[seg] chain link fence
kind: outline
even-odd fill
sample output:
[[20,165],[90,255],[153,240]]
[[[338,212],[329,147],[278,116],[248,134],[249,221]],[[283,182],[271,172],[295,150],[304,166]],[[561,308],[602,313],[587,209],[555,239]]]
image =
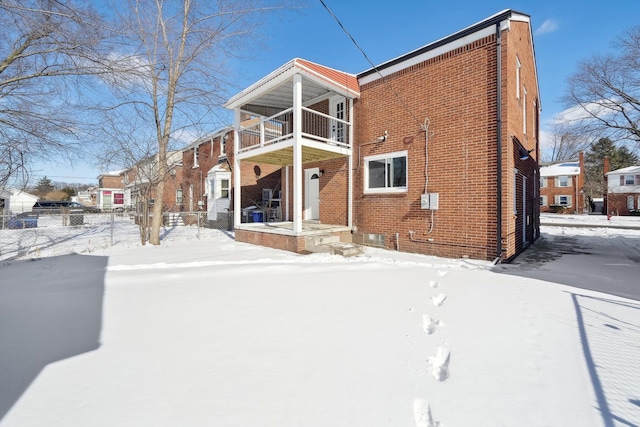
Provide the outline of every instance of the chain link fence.
[[[134,213],[115,212],[107,213],[87,213],[71,211],[63,214],[36,214],[28,212],[17,215],[0,216],[0,261],[78,253],[87,253],[117,245],[130,245],[141,244],[139,217]],[[208,220],[206,212],[163,213],[163,224],[160,230],[160,239],[163,240],[172,236],[183,236],[199,239],[202,229],[209,228],[231,232],[233,217],[232,212],[219,214],[217,220]]]

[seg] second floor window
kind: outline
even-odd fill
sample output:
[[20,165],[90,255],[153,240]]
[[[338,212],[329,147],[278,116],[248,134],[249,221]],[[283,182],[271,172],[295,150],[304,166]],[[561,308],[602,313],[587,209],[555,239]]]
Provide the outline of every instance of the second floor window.
[[560,187],[569,187],[569,177],[567,176],[558,176],[557,179],[557,186]]
[[621,186],[630,185],[640,185],[640,175],[621,175],[620,178],[620,184]]

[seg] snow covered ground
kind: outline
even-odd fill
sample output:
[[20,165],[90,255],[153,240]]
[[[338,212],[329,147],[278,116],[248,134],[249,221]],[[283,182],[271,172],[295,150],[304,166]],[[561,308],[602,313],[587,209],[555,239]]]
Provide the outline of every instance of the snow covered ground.
[[[321,254],[305,256],[239,243],[220,231],[202,230],[199,239],[188,226],[171,229],[161,247],[139,246],[134,237],[107,248],[91,247],[91,252],[3,262],[0,273],[0,426],[386,426],[446,427],[463,426],[640,426],[640,302],[522,277],[493,273],[486,262],[444,259],[368,248],[364,256],[350,258]],[[558,226],[565,234],[585,230]],[[617,233],[621,230],[607,229],[601,233]]]

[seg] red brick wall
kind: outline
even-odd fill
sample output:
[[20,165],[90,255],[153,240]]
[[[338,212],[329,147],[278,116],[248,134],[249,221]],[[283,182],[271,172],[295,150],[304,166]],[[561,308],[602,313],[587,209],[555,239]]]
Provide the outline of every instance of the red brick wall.
[[[540,195],[547,197],[547,206],[540,206],[540,212],[552,212],[551,205],[555,205],[555,196],[565,195],[570,196],[572,200],[571,207],[564,212],[569,213],[575,213],[575,208],[578,206],[582,206],[583,201],[583,197],[579,192],[579,187],[578,176],[569,176],[569,187],[559,187],[559,177],[547,177],[546,182],[546,187],[540,187]],[[578,190],[578,199],[576,199],[576,190]]]
[[[184,197],[184,209],[188,209],[190,205],[189,194],[189,188],[193,185],[193,204],[194,210],[198,210],[198,201],[203,201],[203,210],[207,209],[207,200],[204,196],[206,189],[205,184],[208,172],[215,166],[219,164],[220,156],[220,136],[213,139],[213,148],[210,140],[205,142],[198,146],[198,166],[194,169],[194,150],[190,149],[183,152],[184,176],[181,183]],[[242,196],[241,194],[242,207],[250,206],[255,202],[260,202],[262,198],[262,188],[274,189],[280,185],[280,166],[260,164],[250,162],[243,162],[241,168]],[[229,163],[222,163],[223,169],[230,171],[234,158],[233,149],[233,132],[229,131],[227,135],[225,150]],[[230,186],[233,186],[234,179],[232,170]],[[233,189],[232,193],[231,208],[233,205]]]
[[[497,185],[496,41],[493,35],[388,76],[385,83],[380,79],[361,86],[361,97],[355,105],[356,145],[354,152],[354,164],[360,163],[355,172],[354,223],[360,233],[384,234],[386,246],[406,251],[452,257],[466,256],[491,259],[497,255]],[[522,222],[529,216],[525,232],[530,242],[538,235],[537,164],[537,84],[528,24],[513,22],[510,31],[503,32],[502,57],[503,124],[502,131],[502,218],[503,258],[509,258],[522,249]],[[408,192],[399,194],[364,195],[363,168],[365,156],[406,151],[408,155]],[[429,118],[428,167],[428,193],[439,193],[439,210],[431,212],[420,208],[420,197],[425,191],[425,133],[421,127],[425,118]],[[527,179],[527,211],[520,220],[514,214],[515,188],[513,184],[513,170],[517,167]],[[515,97],[515,54],[521,61],[521,82],[527,89],[526,106],[527,130],[523,129],[524,101],[521,88],[520,100]],[[530,160],[518,165],[519,153],[514,150],[511,136],[517,137],[526,150],[533,149]],[[385,130],[390,134],[385,142],[373,143]]]
[[[495,211],[496,115],[496,48],[494,36],[490,36],[464,47],[414,66],[387,77],[387,83],[377,80],[361,87],[361,97],[355,106],[356,138],[361,157],[358,162],[358,148],[354,149],[355,179],[354,204],[355,212],[354,225],[363,233],[384,234],[386,246],[406,251],[452,257],[467,255],[477,258],[488,258],[494,255],[496,243]],[[392,152],[408,151],[408,192],[399,194],[367,195],[363,193],[364,157]],[[425,133],[421,127],[426,117],[430,120],[428,150],[428,193],[439,193],[439,210],[433,212],[433,228],[431,227],[432,211],[420,209],[420,197],[425,191]],[[386,130],[390,135],[385,142],[369,144]],[[393,91],[404,100],[404,106]]]
[[98,184],[99,188],[124,188],[123,180],[124,174],[117,176],[102,176],[99,180]]

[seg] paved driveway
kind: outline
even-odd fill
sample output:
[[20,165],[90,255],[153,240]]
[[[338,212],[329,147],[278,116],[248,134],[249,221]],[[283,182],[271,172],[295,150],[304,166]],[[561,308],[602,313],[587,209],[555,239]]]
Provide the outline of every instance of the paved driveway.
[[640,235],[623,230],[611,234],[599,234],[597,229],[588,231],[579,228],[571,229],[556,227],[542,227],[540,238],[510,264],[497,265],[493,270],[502,273],[538,279],[616,295],[640,301]]

